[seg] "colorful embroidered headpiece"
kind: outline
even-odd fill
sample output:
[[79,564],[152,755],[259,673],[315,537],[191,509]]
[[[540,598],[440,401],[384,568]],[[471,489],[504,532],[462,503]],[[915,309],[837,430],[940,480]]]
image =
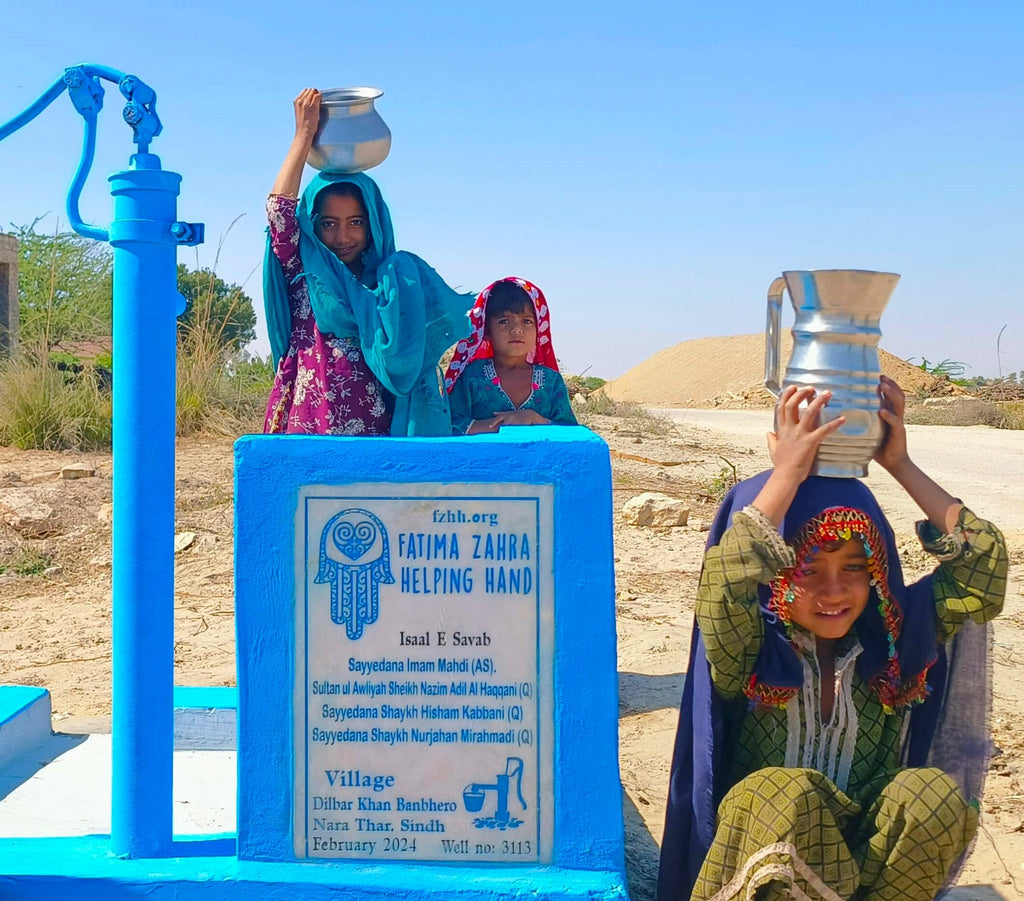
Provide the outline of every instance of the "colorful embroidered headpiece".
[[466,366],[474,360],[493,357],[493,349],[485,334],[487,301],[492,290],[501,283],[513,283],[523,289],[529,297],[533,305],[537,323],[537,342],[527,359],[531,362],[559,371],[551,342],[549,309],[543,294],[539,288],[527,280],[516,277],[507,277],[494,282],[480,293],[468,315],[471,329],[470,335],[458,342],[454,356],[446,371],[444,380],[445,390],[449,393]]
[[[897,644],[902,626],[902,614],[889,589],[887,552],[884,541],[875,525],[863,511],[847,507],[834,507],[826,510],[806,524],[793,544],[796,560],[795,566],[782,572],[769,586],[768,611],[778,617],[789,636],[792,631],[790,606],[799,587],[800,573],[825,546],[838,541],[857,540],[863,545],[872,592],[870,600],[884,627],[887,661],[885,669],[872,678],[870,684],[887,711],[924,698],[926,692],[923,672],[906,687],[902,682]],[[755,677],[748,686],[748,695],[756,704],[769,705],[783,703],[795,693],[794,689],[780,691],[758,682]]]
[[[799,691],[803,676],[799,661],[800,647],[792,641],[793,628],[789,608],[798,587],[800,573],[825,544],[842,540],[858,540],[863,544],[867,561],[871,592],[869,602],[854,627],[863,648],[856,667],[888,713],[925,699],[927,692],[926,675],[937,654],[933,623],[914,630],[909,637],[901,633],[907,602],[913,599],[915,616],[933,615],[926,584],[915,585],[913,591],[904,585],[892,531],[868,489],[857,481],[812,477],[803,484],[786,517],[782,533],[795,554],[796,566],[781,573],[769,586],[761,586],[760,602],[765,622],[765,639],[745,692],[755,706],[782,706]],[[829,506],[819,505],[819,498],[840,502]]]

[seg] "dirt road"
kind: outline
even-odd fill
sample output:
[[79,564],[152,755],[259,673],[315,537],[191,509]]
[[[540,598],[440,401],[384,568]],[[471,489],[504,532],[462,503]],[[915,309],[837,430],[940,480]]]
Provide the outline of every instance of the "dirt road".
[[[1024,530],[1024,490],[1024,431],[1001,430],[985,426],[912,426],[908,427],[908,444],[913,458],[920,467],[953,494],[961,497],[976,512],[996,522],[1005,530]],[[728,443],[764,447],[766,431],[771,428],[771,413],[767,411],[731,411],[676,409],[661,409],[657,413],[693,429],[710,431]],[[913,503],[885,472],[873,465],[866,480],[887,511],[895,527],[910,525],[921,516]]]

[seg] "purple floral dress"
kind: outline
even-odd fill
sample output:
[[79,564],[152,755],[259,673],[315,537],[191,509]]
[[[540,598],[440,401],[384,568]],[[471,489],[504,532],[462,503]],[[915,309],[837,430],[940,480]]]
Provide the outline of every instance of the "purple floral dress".
[[389,435],[391,416],[386,392],[363,358],[358,339],[353,337],[337,337],[321,332],[315,321],[305,280],[292,281],[303,271],[299,250],[299,229],[296,213],[298,199],[271,194],[267,203],[272,250],[281,265],[289,285],[288,292],[292,323],[288,349],[279,361],[265,416],[264,432],[278,434]]

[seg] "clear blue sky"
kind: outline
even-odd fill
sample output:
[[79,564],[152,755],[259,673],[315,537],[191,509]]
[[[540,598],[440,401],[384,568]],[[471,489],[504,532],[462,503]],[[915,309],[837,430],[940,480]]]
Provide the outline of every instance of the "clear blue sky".
[[[211,266],[222,235],[218,274],[244,285],[259,307],[265,197],[293,133],[292,99],[304,86],[376,85],[386,92],[377,105],[393,131],[392,155],[373,172],[391,206],[399,247],[423,255],[451,284],[475,290],[502,275],[519,274],[542,286],[552,306],[554,343],[565,368],[612,378],[663,347],[694,337],[761,331],[770,278],[790,268],[868,268],[903,274],[883,321],[883,347],[903,357],[963,360],[977,376],[1024,370],[1024,310],[1019,263],[1024,255],[1024,2],[719,2],[503,2],[499,0],[246,3],[182,0],[153,9],[121,2],[88,4],[54,1],[13,4],[0,31],[0,122],[20,111],[70,64],[90,60],[134,73],[157,90],[164,131],[152,147],[184,180],[179,217],[206,223],[209,243],[198,250],[199,263]],[[82,124],[64,96],[39,119],[0,146],[0,227],[51,212],[41,227],[52,228],[78,159]],[[86,217],[106,225],[111,210],[104,175],[125,165],[131,144],[113,85],[101,118],[97,165],[82,205]],[[996,364],[996,336],[1004,324],[1001,362]],[[257,349],[268,348],[261,323]]]

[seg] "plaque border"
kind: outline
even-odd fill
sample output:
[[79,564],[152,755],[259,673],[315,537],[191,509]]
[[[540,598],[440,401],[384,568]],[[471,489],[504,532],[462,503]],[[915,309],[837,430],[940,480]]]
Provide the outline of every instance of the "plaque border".
[[[553,556],[554,508],[553,486],[526,482],[506,483],[525,493],[508,495],[490,494],[446,494],[437,492],[449,485],[480,487],[497,483],[476,481],[442,482],[419,482],[423,494],[352,494],[353,483],[338,484],[336,493],[329,493],[331,485],[308,485],[299,487],[302,523],[302,613],[303,619],[302,678],[305,689],[305,706],[302,711],[303,761],[303,856],[296,855],[296,860],[378,863],[396,862],[449,865],[537,866],[551,864],[554,855],[555,823],[553,805],[547,831],[542,824],[544,777],[550,776],[552,791],[554,780],[553,764],[554,748],[549,749],[550,762],[545,766],[542,739],[544,705],[539,694],[542,688],[551,695],[554,690],[553,658],[545,672],[542,652],[544,600],[542,596],[542,567],[550,567],[551,596],[549,603],[553,611],[556,588]],[[533,605],[535,633],[535,690],[537,694],[534,751],[536,771],[536,854],[519,860],[471,858],[467,859],[377,857],[371,858],[310,855],[309,761],[309,647],[309,505],[311,501],[365,502],[370,501],[509,503],[533,503],[534,546],[542,550],[535,555]],[[551,536],[542,542],[542,517],[545,513],[550,519]],[[549,741],[555,741],[555,711],[552,697]],[[292,758],[292,785],[296,783],[300,762],[297,755]],[[552,658],[556,652],[555,624],[552,617],[550,641]],[[297,820],[299,805],[293,791],[293,806]],[[292,683],[297,685],[298,667],[294,666]],[[299,723],[292,722],[292,734],[299,733]],[[301,712],[293,707],[293,717]],[[396,487],[411,484],[395,482]],[[298,622],[293,630],[298,636]],[[292,844],[297,845],[293,833]]]

